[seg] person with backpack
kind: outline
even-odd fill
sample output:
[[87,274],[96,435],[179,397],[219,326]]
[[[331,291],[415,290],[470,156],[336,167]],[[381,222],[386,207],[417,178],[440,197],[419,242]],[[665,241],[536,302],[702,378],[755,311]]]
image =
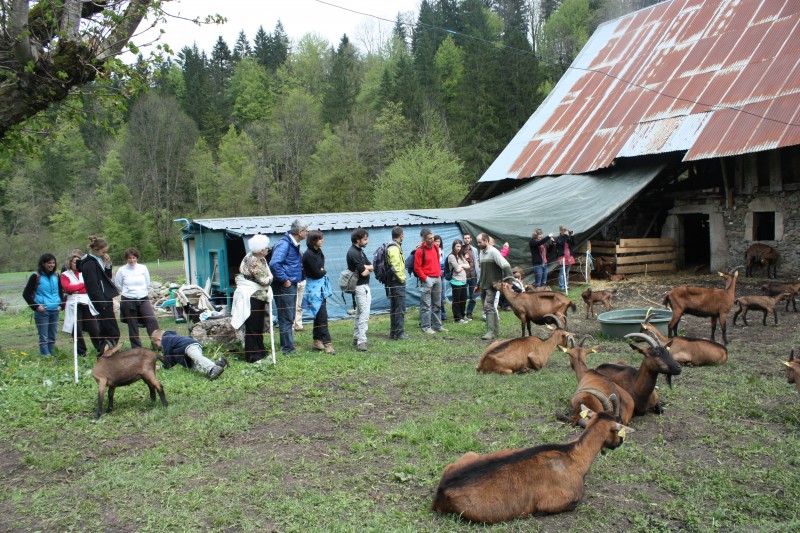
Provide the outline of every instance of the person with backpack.
[[39,339],[38,343],[40,355],[45,356],[54,354],[59,318],[59,311],[63,308],[62,299],[62,293],[59,281],[59,276],[56,270],[56,257],[50,253],[45,253],[40,257],[36,271],[31,274],[23,291],[23,298],[33,311]]
[[422,228],[420,234],[422,242],[414,254],[414,272],[420,281],[420,326],[423,333],[430,334],[448,331],[442,326],[440,312],[442,288],[442,269],[440,261],[440,251],[434,240],[434,233],[428,228]]
[[367,351],[367,334],[371,303],[371,293],[369,285],[370,275],[374,268],[363,250],[368,245],[368,233],[365,229],[358,227],[351,234],[351,241],[352,245],[346,255],[347,268],[358,275],[358,280],[355,287],[356,311],[353,336],[353,343],[358,351],[363,352]]
[[445,277],[449,282],[452,288],[452,310],[454,323],[468,323],[469,319],[466,318],[467,283],[467,272],[469,264],[464,255],[463,250],[463,242],[459,239],[455,239],[452,245],[452,252],[447,256],[445,270]]
[[444,278],[446,261],[446,256],[444,253],[444,249],[442,237],[439,235],[434,235],[434,243],[438,246],[442,280],[442,288],[440,302],[440,311],[441,321],[444,322],[447,320],[446,305],[448,283],[447,285]]
[[409,338],[404,329],[404,317],[406,310],[405,300],[406,292],[406,277],[405,262],[401,246],[404,238],[404,229],[396,225],[391,231],[392,241],[386,245],[386,262],[388,269],[388,273],[386,285],[386,294],[390,301],[390,339],[395,340],[404,340]]

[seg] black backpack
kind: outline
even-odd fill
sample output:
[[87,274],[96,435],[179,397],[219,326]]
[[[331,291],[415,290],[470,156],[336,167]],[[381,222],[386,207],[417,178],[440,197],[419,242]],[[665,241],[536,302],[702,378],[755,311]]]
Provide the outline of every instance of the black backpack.
[[424,247],[418,245],[417,248],[411,251],[411,252],[408,256],[405,261],[405,266],[408,273],[418,278],[418,277],[414,269],[415,252],[422,247],[423,249],[423,255],[422,259],[424,262]]
[[373,254],[372,262],[373,268],[373,273],[376,280],[385,285],[390,282],[394,274],[392,268],[389,264],[387,255],[389,246],[396,246],[396,243],[391,242],[389,243],[385,243],[378,247]]
[[452,268],[449,261],[449,256],[448,256],[445,261],[444,270],[444,279],[448,281],[452,280],[453,272]]

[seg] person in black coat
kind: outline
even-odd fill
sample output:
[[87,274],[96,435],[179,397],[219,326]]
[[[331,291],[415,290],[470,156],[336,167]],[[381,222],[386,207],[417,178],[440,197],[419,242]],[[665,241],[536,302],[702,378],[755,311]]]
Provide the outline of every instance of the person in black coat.
[[559,288],[562,292],[567,290],[569,272],[571,265],[575,263],[573,252],[575,245],[575,241],[573,236],[573,232],[563,225],[559,227],[559,234],[555,239],[557,259],[558,264],[561,268],[559,274]]
[[102,348],[101,353],[107,348],[115,346],[119,342],[120,332],[114,311],[113,300],[119,293],[113,281],[111,262],[108,252],[108,241],[92,235],[89,239],[89,253],[81,259],[78,268],[82,275],[86,292],[98,312],[99,340],[92,339],[94,344]]

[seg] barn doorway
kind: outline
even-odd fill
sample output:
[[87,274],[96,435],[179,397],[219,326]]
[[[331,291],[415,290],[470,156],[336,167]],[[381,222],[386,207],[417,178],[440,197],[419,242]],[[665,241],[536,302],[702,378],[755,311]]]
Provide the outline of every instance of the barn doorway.
[[681,217],[682,226],[683,258],[684,268],[707,272],[710,268],[711,256],[711,249],[709,223],[709,214],[688,214]]

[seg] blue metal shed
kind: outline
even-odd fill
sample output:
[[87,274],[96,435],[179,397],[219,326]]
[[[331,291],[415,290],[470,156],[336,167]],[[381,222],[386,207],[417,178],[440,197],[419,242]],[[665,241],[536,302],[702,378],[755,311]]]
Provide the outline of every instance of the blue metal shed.
[[[300,218],[308,224],[309,228],[321,230],[325,237],[323,249],[326,259],[326,265],[334,290],[334,295],[328,303],[328,314],[331,319],[348,318],[347,310],[353,306],[351,296],[344,297],[337,287],[338,275],[346,266],[345,255],[351,244],[350,236],[353,229],[361,227],[369,232],[369,245],[365,251],[370,259],[375,249],[383,243],[391,241],[391,230],[396,224],[404,228],[404,254],[408,254],[420,242],[419,233],[421,228],[428,227],[436,234],[442,236],[445,250],[449,251],[452,241],[462,234],[455,220],[415,214],[408,211],[371,212],[225,218],[181,220],[187,224],[182,228],[185,271],[187,282],[203,286],[210,283],[210,293],[217,303],[229,303],[235,289],[234,279],[242,259],[246,255],[245,239],[259,233],[268,236],[272,246],[287,232],[295,219]],[[372,291],[372,313],[385,313],[389,311],[389,302],[383,286],[372,278],[370,284]],[[407,283],[407,306],[419,305],[419,292],[415,277],[411,276]],[[301,243],[301,249],[305,252],[305,245]]]

